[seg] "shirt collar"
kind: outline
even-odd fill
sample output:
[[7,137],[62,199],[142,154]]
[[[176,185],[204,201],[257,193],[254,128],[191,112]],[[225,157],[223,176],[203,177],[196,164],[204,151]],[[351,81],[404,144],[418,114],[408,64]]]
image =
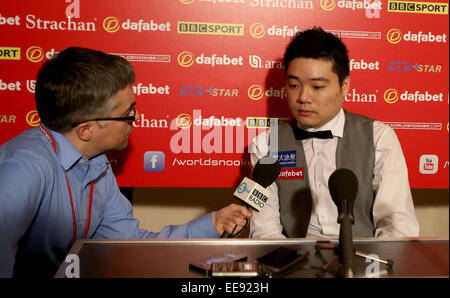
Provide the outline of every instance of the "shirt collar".
[[[71,168],[82,158],[87,160],[74,146],[62,133],[52,130],[42,124],[41,124],[50,134],[53,139],[54,140],[57,152],[57,158],[60,163],[65,171],[67,171]],[[101,154],[89,160],[89,163],[98,164],[104,164],[108,163],[108,161],[105,154]]]
[[341,108],[340,110],[334,118],[321,127],[317,129],[310,128],[305,130],[310,131],[314,131],[331,130],[333,136],[342,138],[343,134],[344,127],[345,121],[345,115],[343,109]]

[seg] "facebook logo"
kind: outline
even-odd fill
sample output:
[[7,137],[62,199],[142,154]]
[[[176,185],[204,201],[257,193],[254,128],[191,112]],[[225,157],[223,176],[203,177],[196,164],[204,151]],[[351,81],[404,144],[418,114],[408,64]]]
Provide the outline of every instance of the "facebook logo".
[[146,171],[153,172],[159,172],[164,170],[165,166],[165,155],[163,152],[159,151],[146,151],[144,155],[144,168]]

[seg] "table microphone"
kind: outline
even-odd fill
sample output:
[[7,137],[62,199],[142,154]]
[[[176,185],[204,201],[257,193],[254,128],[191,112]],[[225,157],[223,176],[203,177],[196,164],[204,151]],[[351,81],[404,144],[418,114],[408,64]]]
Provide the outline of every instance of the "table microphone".
[[339,250],[340,254],[339,256],[340,262],[343,266],[345,277],[353,277],[352,260],[354,253],[352,234],[352,224],[354,223],[353,208],[353,203],[356,197],[358,190],[358,180],[354,173],[348,169],[343,168],[335,171],[330,177],[328,183],[331,196],[338,209],[338,218],[337,222],[340,224],[339,245]]
[[[262,157],[256,164],[252,174],[252,179],[245,177],[240,184],[234,193],[233,196],[240,200],[241,204],[251,208],[259,212],[264,206],[271,193],[266,188],[276,180],[281,171],[281,166],[277,159],[270,157]],[[230,238],[233,236],[224,230],[220,238]]]

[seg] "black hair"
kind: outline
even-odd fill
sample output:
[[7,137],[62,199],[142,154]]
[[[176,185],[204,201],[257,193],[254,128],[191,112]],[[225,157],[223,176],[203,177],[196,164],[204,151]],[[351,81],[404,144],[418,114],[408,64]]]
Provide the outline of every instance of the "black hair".
[[338,75],[340,86],[350,73],[349,66],[348,50],[340,38],[331,33],[325,31],[319,27],[314,27],[314,28],[298,32],[293,38],[287,47],[284,56],[284,61],[285,73],[287,70],[288,66],[291,61],[297,58],[309,58],[330,61],[332,62],[332,71]]

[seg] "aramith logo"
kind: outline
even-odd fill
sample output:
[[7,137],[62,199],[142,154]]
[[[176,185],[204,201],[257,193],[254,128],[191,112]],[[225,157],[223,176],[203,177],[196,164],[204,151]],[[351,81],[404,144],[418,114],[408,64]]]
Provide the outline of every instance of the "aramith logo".
[[276,69],[283,69],[284,67],[283,61],[279,60],[267,60],[263,61],[260,56],[254,55],[250,55],[249,58],[249,63],[252,68],[257,68]]
[[441,3],[425,2],[403,1],[394,1],[390,0],[388,10],[390,12],[413,13],[431,14],[446,15],[448,14],[448,3]]

